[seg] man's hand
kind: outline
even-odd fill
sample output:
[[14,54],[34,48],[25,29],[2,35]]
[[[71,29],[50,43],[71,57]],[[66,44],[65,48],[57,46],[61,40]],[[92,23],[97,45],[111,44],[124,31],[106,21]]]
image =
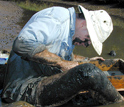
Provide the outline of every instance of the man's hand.
[[102,57],[93,57],[88,60],[96,60],[100,59],[100,60],[104,61],[106,60]]

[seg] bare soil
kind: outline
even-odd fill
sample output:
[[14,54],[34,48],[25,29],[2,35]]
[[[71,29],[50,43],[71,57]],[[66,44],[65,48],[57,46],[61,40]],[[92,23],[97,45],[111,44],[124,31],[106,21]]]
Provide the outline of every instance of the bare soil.
[[20,19],[23,15],[23,9],[22,9],[16,5],[16,3],[9,1],[4,1],[0,0],[0,50],[4,50],[3,49],[10,51],[11,49],[14,38],[17,36],[21,29],[21,27],[17,24],[20,20]]

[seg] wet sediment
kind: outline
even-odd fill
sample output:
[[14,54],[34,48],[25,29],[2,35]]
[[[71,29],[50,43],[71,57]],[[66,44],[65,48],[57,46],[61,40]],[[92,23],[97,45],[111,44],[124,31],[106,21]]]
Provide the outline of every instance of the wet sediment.
[[22,9],[16,5],[16,3],[9,1],[4,1],[0,0],[0,50],[6,49],[6,50],[10,51],[11,49],[14,38],[17,36],[21,29],[21,27],[17,24],[20,20],[23,15],[23,9]]

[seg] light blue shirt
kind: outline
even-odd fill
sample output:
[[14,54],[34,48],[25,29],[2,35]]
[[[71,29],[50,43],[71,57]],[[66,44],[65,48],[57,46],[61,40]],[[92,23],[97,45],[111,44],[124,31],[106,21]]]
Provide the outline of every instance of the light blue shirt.
[[61,7],[53,7],[40,11],[34,15],[33,16],[24,27],[20,33],[15,41],[18,43],[14,43],[13,48],[14,51],[22,56],[27,57],[32,57],[35,53],[40,52],[44,50],[43,45],[45,45],[45,47],[48,51],[57,55],[61,57],[66,60],[71,60],[71,55],[73,51],[74,45],[72,45],[72,36],[74,35],[75,29],[75,11],[73,7],[68,9]]
[[[40,11],[33,16],[27,23],[21,31],[17,38],[15,40],[13,44],[13,48],[11,52],[10,57],[8,60],[7,65],[7,71],[4,83],[4,88],[2,96],[2,98],[10,98],[11,100],[18,101],[22,96],[23,95],[28,84],[37,82],[46,77],[46,76],[50,76],[61,72],[64,72],[57,68],[58,67],[53,67],[39,63],[30,60],[28,61],[24,60],[25,57],[29,58],[31,57],[38,52],[40,52],[47,48],[50,52],[54,53],[66,60],[71,60],[71,55],[74,47],[72,44],[72,38],[75,32],[75,24],[76,16],[74,8],[70,8],[68,9],[61,7],[53,7]],[[34,95],[34,93],[31,94]]]

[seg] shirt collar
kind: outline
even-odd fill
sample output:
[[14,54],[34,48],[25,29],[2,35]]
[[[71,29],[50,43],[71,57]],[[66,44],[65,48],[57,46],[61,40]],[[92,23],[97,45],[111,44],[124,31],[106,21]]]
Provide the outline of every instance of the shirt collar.
[[75,32],[75,27],[76,17],[76,13],[74,8],[72,7],[70,8],[68,8],[70,15],[70,35],[72,38]]

